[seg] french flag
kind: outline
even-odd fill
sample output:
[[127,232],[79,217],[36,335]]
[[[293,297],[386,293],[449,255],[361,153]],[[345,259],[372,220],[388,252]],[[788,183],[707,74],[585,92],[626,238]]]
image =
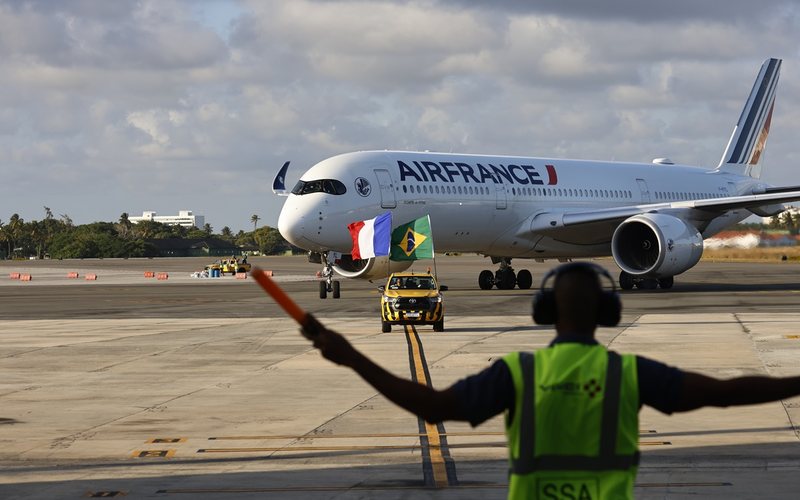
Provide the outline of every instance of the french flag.
[[391,235],[391,212],[387,212],[372,219],[354,222],[347,226],[350,232],[353,242],[353,248],[351,254],[353,259],[365,259],[378,256],[385,256],[389,255]]

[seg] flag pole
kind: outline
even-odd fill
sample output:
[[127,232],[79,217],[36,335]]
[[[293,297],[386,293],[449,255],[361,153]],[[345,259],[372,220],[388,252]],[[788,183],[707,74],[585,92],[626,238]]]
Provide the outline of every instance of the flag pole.
[[387,256],[387,277],[386,275],[387,281],[391,275],[391,271],[390,273],[391,267],[390,265],[391,261],[391,246],[392,224],[392,218],[391,211],[388,211],[390,224],[389,225],[390,228],[389,233],[389,246]]
[[428,223],[431,233],[431,239],[432,255],[434,267],[434,277],[438,284],[438,273],[436,265],[435,250],[432,225],[431,224],[430,216],[429,214],[427,215]]

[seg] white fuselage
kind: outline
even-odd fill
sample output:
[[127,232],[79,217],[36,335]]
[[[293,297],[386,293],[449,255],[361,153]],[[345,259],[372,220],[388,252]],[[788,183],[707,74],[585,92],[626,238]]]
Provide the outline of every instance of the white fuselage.
[[[610,255],[610,242],[616,225],[602,224],[582,228],[573,234],[560,234],[557,239],[536,231],[536,214],[564,211],[587,211],[670,202],[730,197],[752,192],[759,181],[753,178],[701,168],[666,164],[649,164],[500,156],[467,155],[421,152],[369,151],[339,155],[319,162],[302,175],[301,181],[338,180],[347,188],[342,195],[321,191],[289,195],[280,215],[279,228],[283,236],[294,245],[317,252],[333,251],[349,253],[353,242],[346,226],[351,222],[369,219],[389,210],[395,226],[429,214],[436,252],[472,252],[501,257],[551,258]],[[703,237],[707,237],[751,214],[739,208],[699,223]]]

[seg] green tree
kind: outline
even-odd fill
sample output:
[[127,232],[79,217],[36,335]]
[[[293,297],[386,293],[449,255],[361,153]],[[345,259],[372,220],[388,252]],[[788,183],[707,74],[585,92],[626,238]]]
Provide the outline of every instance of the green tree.
[[280,253],[289,248],[288,244],[283,238],[277,229],[265,226],[253,232],[253,237],[262,254],[267,255]]
[[797,221],[795,217],[793,217],[791,212],[787,210],[787,211],[783,213],[782,219],[782,223],[784,227],[788,230],[791,235],[797,235],[798,233]]
[[66,214],[61,214],[60,217],[61,222],[65,228],[66,228],[70,229],[74,227],[74,224],[71,218]]
[[21,238],[23,229],[24,221],[16,212],[10,218],[7,227],[7,235],[8,255],[11,256],[17,252],[17,241]]
[[117,227],[117,231],[120,237],[124,239],[127,239],[132,236],[131,230],[133,225],[129,218],[129,214],[127,212],[123,212],[120,216],[119,221]]
[[221,231],[221,236],[224,240],[232,242],[234,241],[234,236],[232,231],[229,226],[224,226]]
[[[6,225],[0,219],[0,244],[3,244],[7,242],[6,227]],[[6,253],[6,250],[7,249],[3,248],[1,256],[4,258],[8,255],[11,253]]]
[[250,220],[254,225],[254,231],[258,230],[257,229],[257,225],[259,220],[261,220],[261,219],[257,214],[253,214],[250,219]]

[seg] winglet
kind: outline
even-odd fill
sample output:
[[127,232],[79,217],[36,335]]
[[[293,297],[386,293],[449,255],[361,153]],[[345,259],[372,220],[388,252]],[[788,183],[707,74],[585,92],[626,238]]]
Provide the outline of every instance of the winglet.
[[286,189],[285,184],[285,179],[286,173],[290,164],[290,161],[286,161],[276,175],[273,181],[272,189],[273,193],[279,196],[288,196],[289,194]]

